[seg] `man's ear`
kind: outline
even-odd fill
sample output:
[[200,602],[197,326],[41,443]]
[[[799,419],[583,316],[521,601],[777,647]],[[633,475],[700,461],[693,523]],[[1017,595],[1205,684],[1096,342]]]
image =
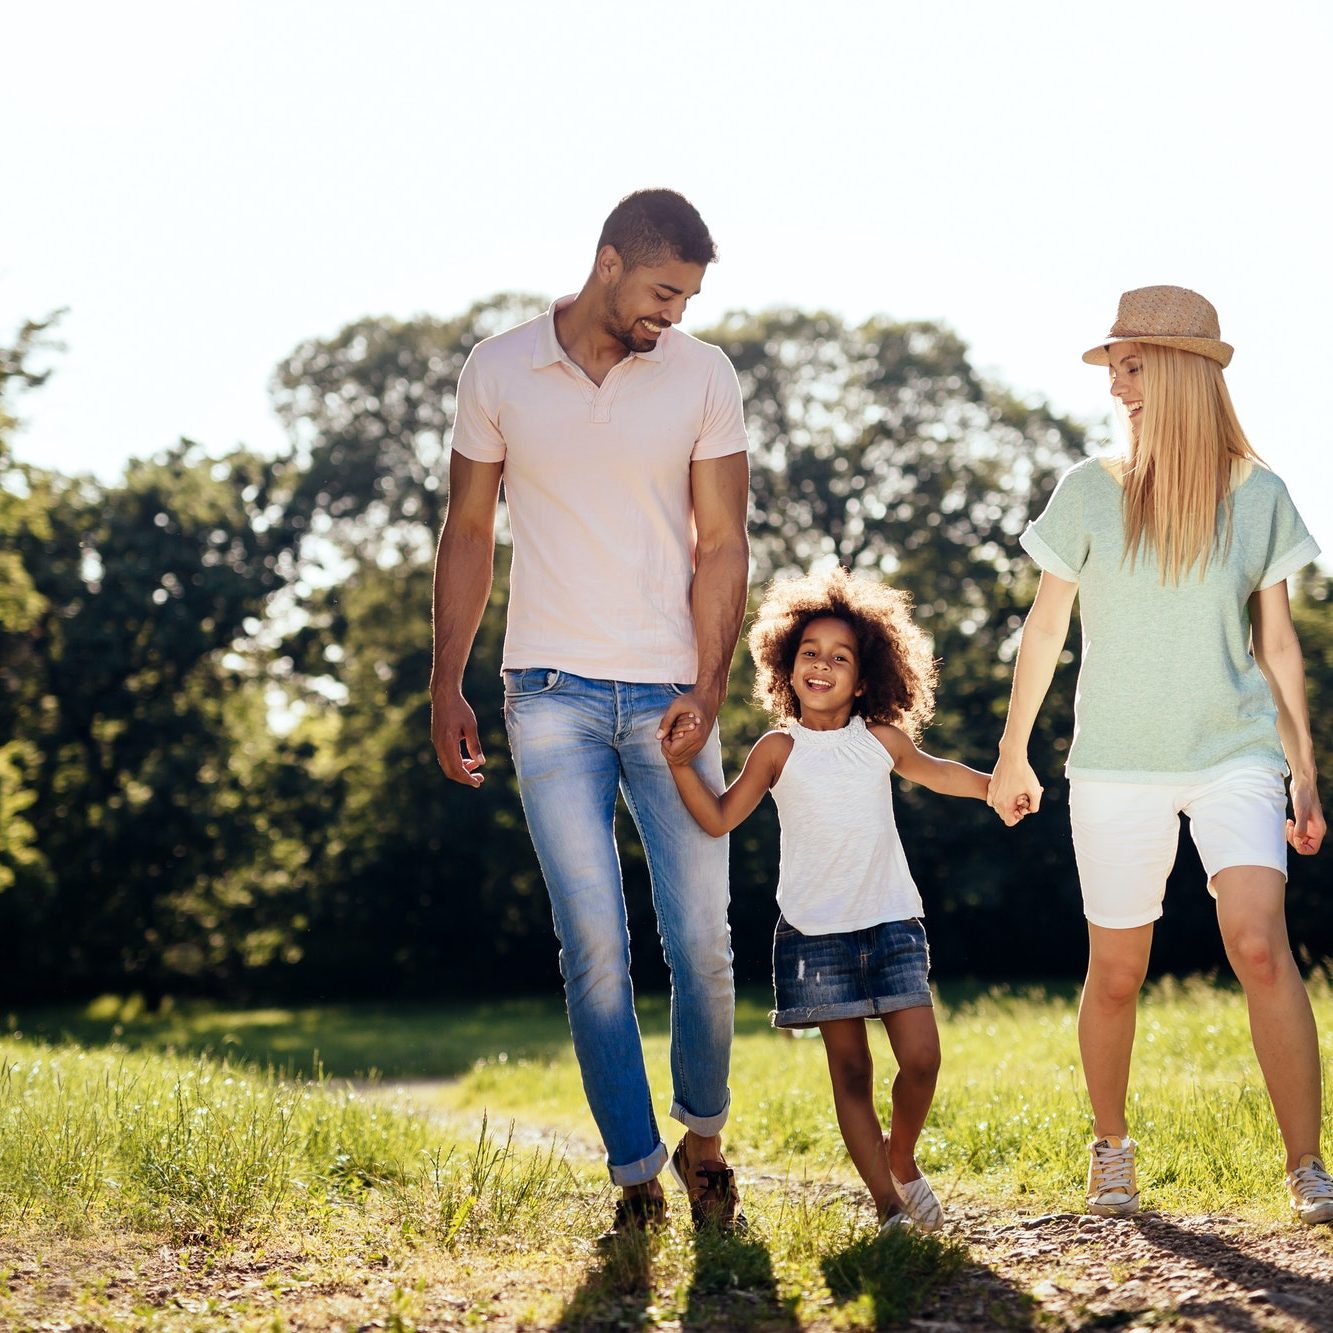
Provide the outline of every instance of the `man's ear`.
[[623,260],[614,246],[608,243],[598,251],[594,265],[594,275],[602,282],[610,285],[618,281],[625,271]]

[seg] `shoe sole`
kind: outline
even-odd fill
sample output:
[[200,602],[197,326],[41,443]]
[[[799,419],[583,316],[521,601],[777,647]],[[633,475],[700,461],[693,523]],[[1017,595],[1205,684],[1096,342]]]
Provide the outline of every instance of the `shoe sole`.
[[1333,1224],[1333,1203],[1317,1205],[1315,1208],[1304,1211],[1294,1209],[1297,1218],[1302,1224],[1310,1226]]
[[1131,1199],[1122,1204],[1102,1204],[1090,1202],[1087,1207],[1088,1214],[1097,1216],[1110,1217],[1123,1217],[1135,1215],[1140,1211],[1140,1200],[1137,1194]]
[[688,1198],[689,1191],[688,1186],[677,1164],[676,1158],[676,1154],[673,1152],[668,1161],[668,1168],[672,1177],[680,1188],[685,1192]]

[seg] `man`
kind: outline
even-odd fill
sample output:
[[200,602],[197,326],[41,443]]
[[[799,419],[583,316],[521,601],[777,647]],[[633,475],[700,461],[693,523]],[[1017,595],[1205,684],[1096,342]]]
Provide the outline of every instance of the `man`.
[[[733,1229],[745,1223],[719,1138],[729,1109],[728,1073],[735,1004],[728,928],[727,843],[702,833],[679,800],[667,763],[695,760],[717,787],[723,778],[715,722],[744,611],[747,574],[748,457],[739,384],[724,353],[675,329],[717,251],[697,210],[672,190],[647,190],[625,197],[605,221],[591,273],[577,295],[556,301],[544,315],[477,345],[460,376],[450,469],[449,508],[436,559],[431,737],[447,777],[476,787],[484,766],[474,714],[461,693],[462,674],[490,589],[498,489],[503,478],[514,548],[503,664],[506,726],[527,821],[551,899],[572,1034],[589,1104],[607,1149],[610,1177],[623,1189],[609,1237],[662,1224],[666,1203],[657,1177],[669,1158],[654,1117],[633,1001],[626,913],[613,826],[617,789],[622,791],[643,843],[671,986],[672,1116],[687,1127],[669,1162],[688,1194],[695,1223]],[[672,722],[690,711],[704,724],[673,741]]]

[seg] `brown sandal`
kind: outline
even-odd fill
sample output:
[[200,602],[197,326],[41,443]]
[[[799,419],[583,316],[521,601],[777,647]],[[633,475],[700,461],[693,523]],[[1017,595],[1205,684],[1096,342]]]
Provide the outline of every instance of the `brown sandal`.
[[694,1228],[714,1227],[721,1232],[744,1233],[749,1227],[735,1186],[733,1170],[722,1159],[706,1159],[688,1167],[685,1149],[686,1139],[682,1138],[672,1155],[669,1164],[672,1175],[686,1192],[689,1199]]

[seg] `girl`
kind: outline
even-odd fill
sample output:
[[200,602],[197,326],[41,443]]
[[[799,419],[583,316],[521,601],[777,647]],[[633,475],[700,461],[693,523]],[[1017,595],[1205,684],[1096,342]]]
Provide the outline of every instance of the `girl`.
[[[755,697],[780,726],[757,741],[736,781],[719,796],[692,766],[672,765],[672,774],[690,814],[714,837],[738,826],[771,790],[781,821],[781,865],[777,896],[781,911],[774,937],[775,1027],[819,1027],[824,1042],[839,1125],[851,1158],[874,1200],[882,1231],[910,1222],[931,1231],[943,1225],[942,1206],[915,1163],[914,1150],[933,1096],[941,1054],[928,982],[929,959],[920,896],[909,871],[894,820],[890,772],[944,794],[986,799],[988,775],[920,752],[913,739],[933,712],[935,674],[927,640],[911,619],[908,595],[838,569],[826,575],[776,581],[769,586],[747,640],[757,668]],[[865,1019],[881,1018],[898,1064],[889,1134],[882,1128],[873,1103],[873,1066]]]
[[[1128,426],[1129,450],[1123,460],[1089,459],[1071,469],[1020,541],[1044,572],[1025,627],[990,801],[1007,823],[1038,807],[1042,789],[1026,758],[1027,741],[1064,644],[1075,594],[1080,596],[1083,646],[1069,774],[1071,822],[1091,948],[1077,1031],[1095,1127],[1087,1194],[1091,1213],[1124,1216],[1139,1210],[1135,1153],[1124,1113],[1138,997],[1177,844],[1179,812],[1186,813],[1208,878],[1227,955],[1245,991],[1253,1041],[1286,1149],[1290,1205],[1304,1223],[1333,1222],[1333,1183],[1319,1155],[1320,1063],[1312,1010],[1288,943],[1284,913],[1287,841],[1303,856],[1317,853],[1326,829],[1317,792],[1301,652],[1292,626],[1285,579],[1319,554],[1280,480],[1259,461],[1239,425],[1222,376],[1233,349],[1220,340],[1216,311],[1201,295],[1176,286],[1125,292],[1111,332],[1082,359],[1110,367],[1110,389]],[[1294,819],[1287,820],[1283,772],[1289,772]]]

